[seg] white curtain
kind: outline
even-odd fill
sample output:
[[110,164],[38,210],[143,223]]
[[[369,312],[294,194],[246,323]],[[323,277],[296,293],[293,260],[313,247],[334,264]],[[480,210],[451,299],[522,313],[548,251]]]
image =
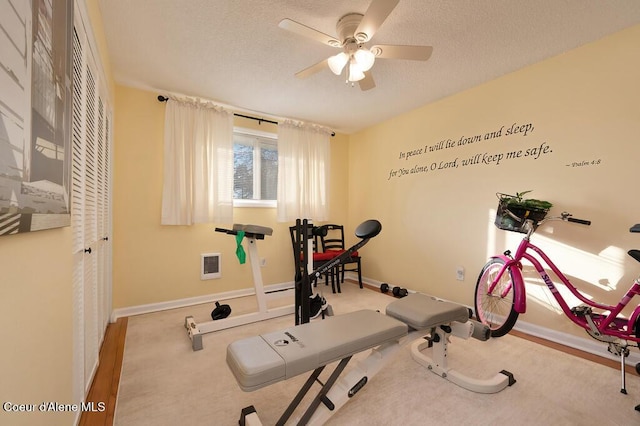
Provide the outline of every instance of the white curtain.
[[278,124],[278,180],[277,203],[277,222],[287,222],[300,218],[305,218],[317,221],[327,221],[329,214],[329,186],[328,182],[330,166],[330,130],[316,125],[297,123],[286,119]]
[[196,223],[233,223],[233,113],[219,106],[196,100],[185,101],[174,99],[168,99],[165,114],[164,169],[164,179],[161,224],[166,225],[190,225]]

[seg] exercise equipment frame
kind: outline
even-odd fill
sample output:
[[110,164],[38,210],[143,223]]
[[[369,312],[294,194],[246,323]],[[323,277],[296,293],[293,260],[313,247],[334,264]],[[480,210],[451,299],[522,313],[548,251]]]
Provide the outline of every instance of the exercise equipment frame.
[[244,231],[247,244],[247,249],[251,266],[258,308],[257,312],[228,317],[223,319],[199,323],[191,316],[186,316],[184,324],[192,344],[193,351],[203,350],[202,336],[207,333],[278,317],[294,313],[295,307],[291,305],[269,309],[266,302],[276,294],[278,298],[293,294],[295,290],[292,288],[270,292],[265,291],[260,268],[260,260],[256,242],[264,239],[266,235],[271,235],[273,229],[255,225],[234,225],[232,230],[215,228],[215,232],[222,232],[233,235],[237,235],[239,231]]

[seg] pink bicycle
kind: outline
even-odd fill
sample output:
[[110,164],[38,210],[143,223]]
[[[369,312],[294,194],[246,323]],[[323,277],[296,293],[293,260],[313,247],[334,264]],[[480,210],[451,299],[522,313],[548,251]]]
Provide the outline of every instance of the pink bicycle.
[[[594,339],[608,344],[608,351],[621,358],[622,385],[621,392],[626,394],[624,357],[628,356],[630,347],[640,347],[640,303],[633,311],[629,318],[622,316],[621,311],[626,307],[633,297],[640,294],[640,278],[637,278],[618,304],[614,306],[600,303],[590,300],[579,291],[540,248],[531,243],[530,238],[539,225],[547,221],[560,220],[589,226],[591,221],[573,218],[571,214],[564,212],[559,216],[545,218],[546,212],[511,212],[501,201],[496,219],[496,227],[525,234],[514,255],[508,250],[501,255],[493,256],[483,268],[478,279],[475,291],[475,309],[477,320],[490,327],[492,337],[498,337],[506,334],[514,327],[519,315],[526,312],[526,298],[525,281],[522,274],[522,259],[532,264],[568,318],[587,332]],[[582,304],[576,307],[570,308],[547,273],[544,266],[550,269]],[[640,263],[640,250],[630,250],[628,254]],[[630,232],[640,232],[640,224],[631,227]],[[640,374],[640,362],[635,368]],[[640,412],[640,404],[635,408]]]

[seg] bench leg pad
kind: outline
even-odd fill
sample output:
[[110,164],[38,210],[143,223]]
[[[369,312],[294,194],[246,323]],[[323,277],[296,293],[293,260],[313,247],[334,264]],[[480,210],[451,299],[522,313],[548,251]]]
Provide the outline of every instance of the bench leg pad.
[[239,421],[239,426],[262,426],[262,422],[261,422],[253,405],[251,405],[242,409],[241,413],[241,417]]

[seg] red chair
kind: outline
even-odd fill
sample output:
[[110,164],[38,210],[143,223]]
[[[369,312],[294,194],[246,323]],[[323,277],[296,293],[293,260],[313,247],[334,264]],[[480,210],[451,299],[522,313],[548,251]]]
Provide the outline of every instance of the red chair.
[[[326,235],[320,237],[321,239],[322,249],[323,253],[334,253],[334,256],[338,256],[345,251],[344,229],[342,225],[332,224],[323,225],[326,229]],[[340,282],[344,282],[345,271],[357,272],[358,276],[358,281],[360,288],[363,288],[361,269],[361,258],[356,250],[349,260],[338,266],[340,268],[338,280],[338,287]],[[351,269],[347,269],[347,264],[356,264],[356,266]]]
[[[340,254],[334,251],[330,252],[319,252],[318,248],[320,245],[318,239],[321,238],[317,234],[313,232],[313,224],[308,224],[309,229],[306,235],[312,235],[313,239],[313,270],[316,270],[325,263],[335,258],[335,257]],[[327,286],[330,278],[331,281],[332,293],[341,292],[338,274],[338,266],[325,274],[325,282]],[[300,260],[303,265],[305,261],[302,255],[303,251],[300,247],[296,247],[296,236],[295,238],[296,226],[289,227],[294,255],[294,257],[300,255]],[[306,239],[303,243],[307,243]],[[316,281],[313,285],[317,285]],[[313,271],[307,271],[310,273]]]

